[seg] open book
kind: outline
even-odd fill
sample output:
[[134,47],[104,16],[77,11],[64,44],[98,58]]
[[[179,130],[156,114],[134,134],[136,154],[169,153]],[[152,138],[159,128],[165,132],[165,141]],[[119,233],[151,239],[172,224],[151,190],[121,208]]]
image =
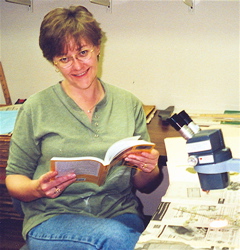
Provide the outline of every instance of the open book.
[[[135,154],[139,154],[142,152],[150,152],[154,148],[155,144],[144,140],[139,140],[140,136],[136,136],[132,137],[129,137],[116,142],[107,150],[104,160],[100,159],[100,158],[88,156],[84,157],[72,157],[68,158],[62,157],[53,157],[51,160],[51,171],[58,171],[56,178],[70,173],[75,173],[77,176],[77,182],[83,181],[92,182],[100,186],[105,182],[105,179],[110,168],[120,161],[124,161],[124,158],[131,153]],[[124,165],[129,166],[128,164],[123,162]]]

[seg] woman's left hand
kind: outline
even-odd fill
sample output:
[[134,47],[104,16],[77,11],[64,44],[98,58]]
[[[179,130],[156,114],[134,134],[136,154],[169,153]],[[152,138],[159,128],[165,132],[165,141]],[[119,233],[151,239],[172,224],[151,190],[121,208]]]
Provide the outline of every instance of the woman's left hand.
[[136,166],[141,170],[146,173],[150,173],[155,169],[158,164],[159,153],[156,149],[152,149],[150,153],[146,152],[142,152],[141,154],[130,154],[125,158],[125,162],[126,161],[132,165]]

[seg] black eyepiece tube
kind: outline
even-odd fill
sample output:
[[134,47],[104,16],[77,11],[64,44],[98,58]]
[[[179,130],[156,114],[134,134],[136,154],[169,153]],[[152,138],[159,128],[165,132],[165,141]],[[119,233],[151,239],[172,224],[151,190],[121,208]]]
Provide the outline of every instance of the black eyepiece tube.
[[191,118],[186,112],[187,111],[183,110],[177,115],[179,116],[183,119],[185,123],[194,133],[194,134],[198,133],[201,129],[200,128],[197,124],[195,124]]
[[184,121],[179,115],[175,114],[174,115],[167,119],[167,120],[172,127],[181,134],[183,138],[185,138],[186,140],[191,139],[194,134],[192,130],[186,125]]

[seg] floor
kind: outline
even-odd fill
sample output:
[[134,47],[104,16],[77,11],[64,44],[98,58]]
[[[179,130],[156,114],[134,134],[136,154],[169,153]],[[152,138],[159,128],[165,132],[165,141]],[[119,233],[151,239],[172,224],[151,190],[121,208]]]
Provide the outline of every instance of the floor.
[[24,245],[24,241],[22,237],[21,230],[22,232],[22,220],[5,219],[1,219],[0,222],[0,250],[18,250]]

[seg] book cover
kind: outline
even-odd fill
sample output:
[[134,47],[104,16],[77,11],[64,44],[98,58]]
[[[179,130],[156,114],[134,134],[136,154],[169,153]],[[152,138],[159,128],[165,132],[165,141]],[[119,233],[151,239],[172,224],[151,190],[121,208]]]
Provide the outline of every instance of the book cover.
[[[84,182],[82,181],[92,182],[100,186],[104,183],[109,170],[109,169],[120,161],[123,161],[125,157],[131,153],[138,154],[142,152],[150,152],[154,148],[155,144],[144,140],[139,140],[140,136],[135,136],[120,140],[111,145],[107,151],[103,160],[99,158],[90,156],[80,157],[53,157],[50,164],[52,172],[57,170],[58,174],[55,178],[71,173],[75,173],[77,176],[77,182]],[[128,167],[132,167],[133,166],[122,163]]]

